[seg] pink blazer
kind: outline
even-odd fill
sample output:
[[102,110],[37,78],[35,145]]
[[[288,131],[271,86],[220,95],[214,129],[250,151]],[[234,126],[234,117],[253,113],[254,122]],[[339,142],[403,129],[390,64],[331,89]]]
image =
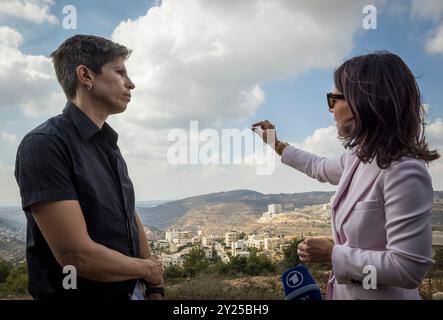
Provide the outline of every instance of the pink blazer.
[[[385,169],[378,168],[375,160],[366,164],[362,163],[353,152],[349,151],[334,159],[328,159],[288,146],[282,156],[282,162],[322,182],[328,182],[339,187],[331,204],[332,231],[335,243],[332,256],[333,271],[328,282],[326,299],[420,299],[418,288],[433,263],[432,256],[432,244],[431,211],[433,203],[433,191],[431,178],[424,161],[411,158],[405,158]],[[366,264],[375,267],[377,289],[365,289],[362,282],[368,274],[362,272]]]

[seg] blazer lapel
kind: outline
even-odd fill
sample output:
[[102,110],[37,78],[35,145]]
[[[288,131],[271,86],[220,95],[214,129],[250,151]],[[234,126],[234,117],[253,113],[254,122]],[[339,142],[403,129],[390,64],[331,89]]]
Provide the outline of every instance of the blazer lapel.
[[354,181],[354,185],[351,190],[347,190],[347,194],[345,198],[346,199],[342,199],[343,203],[336,215],[336,232],[342,236],[342,227],[344,223],[354,207],[357,202],[361,200],[362,196],[372,187],[375,180],[378,176],[382,169],[378,167],[375,159],[370,163],[365,164],[361,163],[360,165],[364,166],[356,177],[354,174],[359,162],[354,162],[349,173],[350,173],[343,182],[342,188],[346,190],[350,185],[353,178],[358,180]]
[[340,181],[336,193],[332,202],[331,215],[331,221],[334,239],[337,244],[343,244],[343,242],[340,233],[340,229],[338,228],[337,219],[338,212],[337,211],[338,205],[342,199],[342,198],[347,190],[352,179],[352,177],[360,161],[356,156],[348,170],[345,171],[342,176],[343,181]]
[[355,158],[352,163],[348,170],[346,171],[342,177],[343,181],[340,181],[333,201],[332,206],[334,209],[337,207],[341,200],[345,192],[348,188],[356,169],[361,161],[358,157],[355,157]]

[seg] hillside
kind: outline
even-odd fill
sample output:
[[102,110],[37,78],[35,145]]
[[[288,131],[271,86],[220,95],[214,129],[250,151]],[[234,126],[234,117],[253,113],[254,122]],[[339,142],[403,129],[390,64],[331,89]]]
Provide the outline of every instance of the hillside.
[[313,192],[290,194],[263,194],[258,192],[247,190],[236,190],[191,197],[167,203],[151,208],[137,208],[144,223],[155,227],[164,229],[188,221],[193,217],[197,220],[192,223],[208,225],[208,223],[222,221],[231,225],[245,224],[249,222],[254,221],[267,211],[268,204],[277,203],[282,204],[282,211],[289,211],[307,206],[329,203],[331,196],[335,193],[331,192]]
[[[272,231],[286,233],[286,230],[298,228],[306,224],[300,223],[300,219],[289,216],[282,216],[280,221],[274,220],[266,225],[260,224],[258,220],[267,209],[268,204],[277,203],[282,204],[282,211],[290,213],[294,211],[300,212],[303,207],[309,215],[323,214],[321,205],[329,202],[333,192],[313,192],[290,194],[265,194],[248,190],[234,190],[236,191],[223,192],[191,197],[162,204],[155,207],[138,209],[144,224],[150,225],[164,230],[168,228],[179,227],[200,226],[210,232],[221,233],[232,230],[241,230],[247,232]],[[433,230],[443,230],[443,191],[435,191],[432,221]],[[330,221],[324,220],[318,222],[321,226],[307,222],[306,226],[310,229],[315,228],[325,228],[324,224]]]

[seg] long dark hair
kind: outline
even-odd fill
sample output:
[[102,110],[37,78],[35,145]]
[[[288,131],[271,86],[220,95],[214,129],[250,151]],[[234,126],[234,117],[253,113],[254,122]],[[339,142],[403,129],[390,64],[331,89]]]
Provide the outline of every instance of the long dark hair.
[[397,161],[406,156],[424,160],[428,163],[441,157],[436,150],[430,151],[424,135],[425,121],[425,111],[422,103],[420,91],[414,76],[408,67],[398,55],[385,51],[381,51],[352,58],[346,61],[335,71],[334,78],[335,86],[344,96],[354,115],[354,124],[343,138],[345,148],[354,149],[359,159],[365,163],[372,161],[376,157],[379,168],[387,168],[392,162]]

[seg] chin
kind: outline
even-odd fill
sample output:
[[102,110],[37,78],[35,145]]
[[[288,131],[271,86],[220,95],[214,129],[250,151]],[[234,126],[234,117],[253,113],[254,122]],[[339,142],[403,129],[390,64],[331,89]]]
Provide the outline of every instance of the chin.
[[118,105],[113,107],[112,110],[111,114],[116,114],[124,112],[127,108],[127,104],[123,104],[125,105]]

